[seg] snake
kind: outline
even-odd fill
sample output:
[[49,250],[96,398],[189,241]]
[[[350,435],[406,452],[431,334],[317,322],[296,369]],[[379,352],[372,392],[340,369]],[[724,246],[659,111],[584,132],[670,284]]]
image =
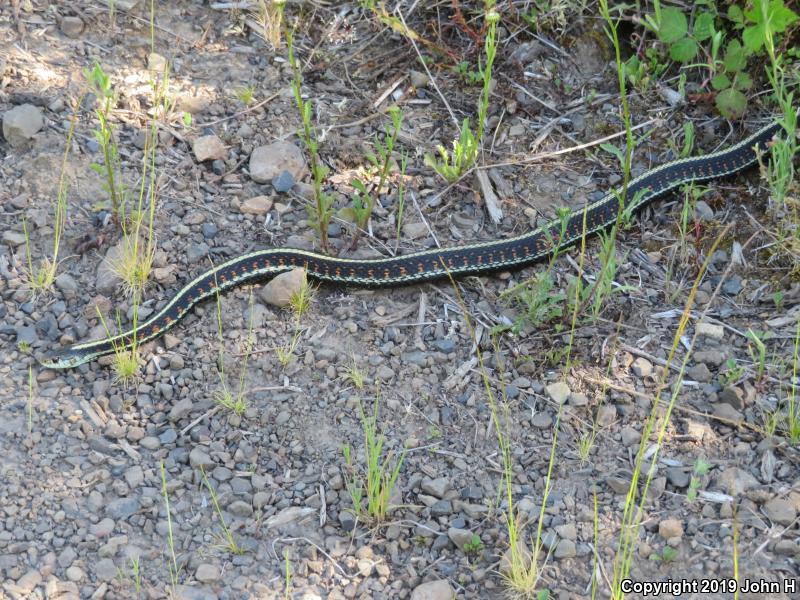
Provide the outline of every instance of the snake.
[[677,159],[657,166],[630,180],[627,185],[610,191],[600,198],[518,236],[443,248],[434,248],[395,256],[372,258],[341,258],[299,248],[270,247],[247,253],[221,263],[192,279],[147,320],[130,330],[102,339],[82,342],[52,351],[39,358],[40,364],[49,369],[69,369],[106,355],[135,348],[139,344],[154,340],[179,323],[194,306],[208,298],[242,285],[265,281],[295,268],[304,268],[309,279],[348,286],[376,288],[414,284],[446,278],[502,271],[526,266],[549,257],[588,236],[608,229],[618,221],[623,192],[628,203],[623,207],[630,215],[682,185],[713,180],[740,172],[756,163],[782,126],[773,121],[730,147],[704,155]]

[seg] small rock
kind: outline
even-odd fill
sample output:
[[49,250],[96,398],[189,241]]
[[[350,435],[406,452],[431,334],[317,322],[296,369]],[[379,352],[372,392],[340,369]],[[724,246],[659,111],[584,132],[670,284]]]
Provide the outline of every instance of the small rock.
[[6,111],[3,115],[2,124],[3,134],[5,138],[11,146],[16,148],[25,146],[43,127],[44,122],[41,110],[36,106],[29,104],[23,104]]
[[734,274],[729,277],[723,284],[722,289],[724,293],[731,296],[735,296],[739,294],[743,288],[742,280],[740,276]]
[[598,410],[597,415],[597,425],[605,427],[611,425],[616,419],[617,415],[617,411],[616,406],[607,404],[601,406]]
[[658,527],[659,533],[664,539],[679,538],[683,537],[683,524],[680,520],[672,518],[665,519],[660,522]]
[[227,152],[223,143],[216,135],[206,135],[196,138],[193,144],[193,152],[197,161],[202,162],[209,160],[223,160],[226,156]]
[[552,415],[545,411],[541,411],[536,413],[533,417],[531,421],[533,426],[538,428],[545,429],[551,427],[553,420]]
[[570,558],[575,557],[577,553],[576,549],[576,545],[574,541],[566,539],[560,539],[555,547],[554,554],[555,558],[561,559],[562,558]]
[[202,583],[213,583],[217,581],[220,575],[220,570],[216,565],[205,563],[198,565],[195,574],[195,579]]
[[720,350],[714,349],[709,350],[702,350],[695,352],[694,359],[698,362],[717,367],[721,366],[725,359],[724,355]]
[[408,239],[419,239],[428,235],[429,233],[428,227],[424,223],[415,221],[407,221],[402,226],[404,237]]
[[71,299],[75,297],[78,289],[78,285],[74,278],[67,273],[60,273],[55,279],[55,287],[61,291],[64,298]]
[[737,425],[741,423],[744,418],[741,412],[740,412],[727,403],[719,403],[714,406],[713,413],[715,416]]
[[80,37],[84,27],[84,23],[79,17],[73,16],[63,16],[60,27],[62,32],[68,37],[75,39]]
[[416,587],[411,594],[411,600],[453,600],[455,593],[446,579],[441,579],[424,583]]
[[109,535],[113,532],[115,525],[114,519],[109,518],[104,518],[96,524],[90,525],[89,532],[96,537],[99,538],[107,537]]
[[668,481],[675,487],[681,489],[688,487],[690,480],[690,474],[686,469],[679,467],[671,467],[666,470],[666,476]]
[[633,427],[629,426],[622,427],[621,436],[622,442],[625,447],[628,447],[638,443],[641,439],[641,433]]
[[738,496],[760,485],[757,479],[748,472],[737,467],[730,467],[720,474],[715,481],[715,487],[721,492],[735,496]]
[[125,475],[125,479],[128,484],[130,488],[137,488],[143,483],[144,479],[144,475],[142,467],[138,465],[136,465],[126,470]]
[[292,173],[287,170],[283,170],[279,175],[272,180],[272,185],[276,192],[281,193],[287,193],[294,185],[295,181]]
[[439,500],[431,506],[430,511],[431,516],[434,517],[444,516],[449,514],[453,511],[452,503],[448,500]]
[[710,221],[714,219],[714,212],[706,202],[702,200],[698,200],[695,204],[695,215],[699,220],[704,221]]
[[76,566],[69,566],[65,571],[66,576],[69,580],[74,582],[78,582],[84,579],[85,575],[84,571],[80,567]]
[[24,233],[10,230],[6,230],[3,234],[1,239],[4,244],[14,247],[17,247],[25,244],[26,239]]
[[420,485],[420,489],[425,493],[440,499],[442,499],[451,488],[450,481],[446,478],[442,477],[436,479],[424,478]]
[[708,368],[705,363],[699,363],[689,368],[687,375],[692,379],[701,383],[706,383],[710,382],[713,376]]
[[131,496],[116,499],[108,503],[106,507],[106,514],[113,519],[118,520],[124,520],[136,513],[140,507],[139,497]]
[[552,400],[558,404],[563,404],[569,397],[571,392],[569,387],[563,380],[558,382],[552,383],[546,386],[545,390],[547,394]]
[[646,359],[642,357],[637,357],[634,361],[631,366],[631,368],[636,376],[644,378],[650,376],[653,370],[653,365]]
[[723,326],[702,321],[696,324],[696,333],[700,336],[704,336],[711,339],[718,340],[722,340],[724,337],[724,330]]
[[232,514],[238,517],[245,518],[252,516],[253,512],[252,506],[248,503],[241,500],[237,500],[228,505],[227,510]]
[[240,211],[245,214],[263,215],[269,212],[273,204],[273,200],[270,196],[262,195],[249,198],[241,204]]
[[418,88],[424,88],[428,86],[430,80],[426,73],[411,69],[409,72],[410,80],[413,87]]
[[306,282],[306,273],[304,268],[295,268],[290,271],[278,275],[266,284],[259,292],[260,299],[267,304],[280,307],[288,306],[293,296],[301,291]]
[[742,410],[744,407],[744,392],[738,386],[725,386],[719,393],[717,397],[719,402],[725,403],[737,410]]
[[189,415],[193,406],[192,400],[189,398],[184,398],[174,404],[169,414],[169,419],[174,422],[178,421],[183,418]]
[[303,152],[295,145],[286,141],[279,141],[272,144],[255,148],[250,156],[249,169],[251,178],[258,183],[268,183],[280,175],[283,170],[289,171],[295,180],[301,180],[306,170]]
[[583,393],[578,392],[574,392],[570,394],[569,403],[573,406],[580,407],[588,405],[589,399],[587,395]]
[[763,505],[762,511],[769,520],[779,525],[788,525],[794,522],[796,515],[796,510],[790,501],[782,498],[773,498]]
[[342,528],[345,532],[350,532],[354,530],[356,522],[353,514],[349,511],[341,511],[339,514],[339,521]]
[[93,568],[96,577],[102,581],[109,581],[115,578],[118,574],[118,569],[111,558],[103,558],[95,563]]
[[462,551],[469,545],[472,543],[474,533],[468,530],[452,527],[448,529],[447,535],[452,542]]
[[189,463],[194,468],[200,468],[207,469],[215,464],[209,455],[201,447],[197,446],[189,452]]

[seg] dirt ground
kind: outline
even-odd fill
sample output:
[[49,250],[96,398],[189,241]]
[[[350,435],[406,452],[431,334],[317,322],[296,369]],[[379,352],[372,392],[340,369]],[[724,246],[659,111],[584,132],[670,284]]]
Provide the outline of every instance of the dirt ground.
[[[156,276],[142,307],[151,313],[194,276],[216,262],[267,246],[319,247],[305,208],[310,181],[306,171],[287,193],[252,178],[252,150],[283,140],[304,151],[284,40],[276,51],[260,36],[249,12],[223,3],[159,2],[152,50],[148,7],[85,1],[24,0],[0,5],[0,114],[30,104],[43,122],[26,144],[0,140],[0,344],[0,598],[501,598],[507,593],[500,560],[509,547],[502,465],[485,378],[511,442],[514,505],[527,522],[526,540],[541,526],[544,558],[537,590],[557,598],[591,597],[593,576],[600,596],[607,598],[635,456],[694,279],[717,235],[725,233],[697,293],[662,401],[678,391],[663,441],[651,435],[647,460],[659,449],[630,568],[633,581],[709,581],[734,576],[734,558],[740,580],[796,582],[799,574],[800,453],[768,420],[790,397],[799,293],[784,260],[772,260],[767,191],[755,171],[715,184],[691,214],[688,240],[677,239],[683,197],[676,193],[647,208],[618,238],[616,286],[595,320],[579,319],[567,368],[568,317],[492,336],[492,328],[519,319],[525,306],[503,293],[547,268],[547,262],[510,273],[376,291],[321,285],[301,318],[263,303],[260,287],[235,289],[221,298],[222,341],[214,301],[196,307],[167,337],[143,346],[140,378],[123,386],[105,360],[64,371],[42,369],[33,355],[102,332],[95,305],[111,320],[131,318],[131,302],[106,266],[120,233],[105,217],[103,181],[90,165],[101,160],[94,134],[96,97],[86,94],[85,70],[98,62],[119,94],[113,116],[125,183],[138,190],[151,99],[148,66],[169,61],[172,109],[159,120]],[[453,19],[452,3],[402,3],[406,21],[426,40],[415,44],[354,2],[297,2],[286,7],[303,71],[303,93],[313,101],[321,157],[332,170],[324,185],[344,207],[394,101],[405,116],[398,144],[408,152],[406,204],[397,237],[398,201],[395,184],[376,207],[370,231],[352,251],[349,224],[335,219],[329,230],[332,251],[342,256],[373,256],[515,236],[554,216],[557,206],[579,207],[620,183],[619,164],[598,142],[623,146],[619,91],[608,44],[595,14],[575,15],[538,35],[504,8],[483,157],[503,217],[491,219],[485,194],[473,174],[450,187],[423,162],[438,142],[449,147],[464,116],[475,118],[479,90],[452,69],[462,59],[475,66],[479,48],[466,29],[479,26],[478,12],[463,2],[467,27]],[[745,120],[730,125],[703,102],[668,103],[678,79],[666,74],[658,85],[629,93],[636,136],[646,135],[634,153],[633,175],[675,158],[685,121],[695,123],[698,154],[731,145],[769,120],[756,98]],[[343,446],[351,445],[357,464],[365,459],[359,405],[374,406],[390,463],[407,447],[388,518],[380,525],[353,518]],[[79,99],[75,133],[64,164],[69,186],[67,222],[55,288],[32,299],[27,286],[23,224],[29,230],[33,259],[47,254],[67,135]],[[241,416],[216,405],[221,345],[227,382],[245,383],[247,407]],[[581,253],[574,248],[552,264],[553,293],[566,293]],[[748,329],[766,331],[767,376],[758,380]],[[215,135],[225,147],[220,158],[199,162],[193,143],[203,135]],[[589,278],[600,268],[600,242],[592,239],[583,258]],[[282,368],[275,354],[298,331],[294,360]],[[738,597],[800,598],[789,586],[776,593],[745,593]],[[227,551],[221,518],[243,552]],[[252,355],[245,352],[251,318],[256,341]],[[730,598],[698,589],[684,598]],[[486,366],[482,372],[465,309]],[[586,458],[578,447],[595,433]],[[700,458],[708,472],[692,472]],[[678,368],[693,344],[684,372]]]

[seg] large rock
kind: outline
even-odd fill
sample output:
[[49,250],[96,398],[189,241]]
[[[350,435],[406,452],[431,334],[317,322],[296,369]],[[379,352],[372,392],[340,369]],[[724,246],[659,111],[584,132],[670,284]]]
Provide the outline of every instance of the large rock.
[[290,172],[296,181],[301,180],[306,171],[305,161],[302,151],[292,143],[285,141],[279,141],[272,144],[255,148],[250,156],[249,169],[251,178],[258,183],[269,183],[285,170]]
[[30,104],[24,104],[15,107],[5,112],[3,116],[2,128],[4,137],[12,147],[24,147],[43,126],[44,121],[42,115],[41,110],[35,106]]

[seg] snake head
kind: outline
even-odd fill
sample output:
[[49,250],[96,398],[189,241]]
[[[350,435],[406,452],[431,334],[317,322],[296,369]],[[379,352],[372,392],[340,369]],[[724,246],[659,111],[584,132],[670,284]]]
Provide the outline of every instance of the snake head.
[[88,361],[85,355],[78,351],[69,347],[48,352],[42,355],[35,357],[41,366],[51,369],[70,369],[78,366]]

